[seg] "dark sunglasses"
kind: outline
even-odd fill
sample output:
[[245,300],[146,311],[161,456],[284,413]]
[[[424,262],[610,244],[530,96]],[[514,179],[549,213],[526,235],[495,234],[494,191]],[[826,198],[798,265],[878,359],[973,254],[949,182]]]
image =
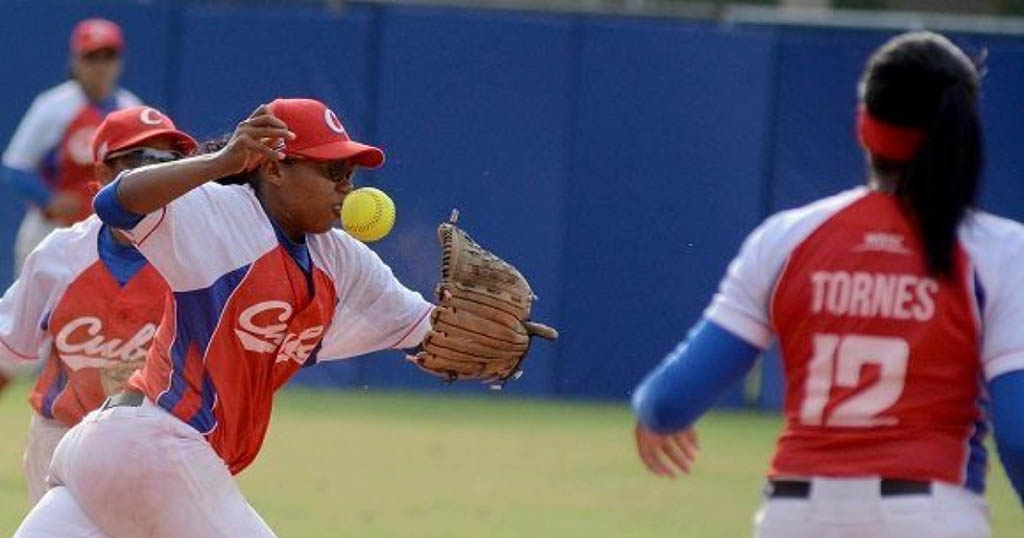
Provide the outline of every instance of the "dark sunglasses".
[[300,162],[306,162],[312,164],[321,174],[324,177],[333,183],[347,183],[351,181],[356,169],[356,165],[346,160],[324,161],[317,161],[305,159],[298,157],[289,157],[280,162],[284,164],[294,164]]
[[107,157],[106,161],[120,160],[123,165],[128,168],[135,168],[143,166],[168,162],[179,160],[185,156],[181,153],[173,150],[161,150],[149,148],[138,148],[130,150],[111,154]]

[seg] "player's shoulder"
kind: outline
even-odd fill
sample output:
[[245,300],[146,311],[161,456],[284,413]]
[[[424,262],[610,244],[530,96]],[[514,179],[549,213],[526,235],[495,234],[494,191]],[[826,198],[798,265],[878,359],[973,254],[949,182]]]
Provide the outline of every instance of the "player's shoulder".
[[971,213],[960,226],[959,233],[960,240],[975,264],[980,267],[990,266],[1001,267],[1010,263],[1017,265],[1024,256],[1024,225],[1016,221],[979,210]]
[[382,263],[378,256],[368,247],[363,243],[339,229],[333,229],[325,233],[309,235],[307,239],[311,255],[317,264],[335,271],[343,271],[351,269],[353,265],[363,266]]
[[139,106],[143,105],[143,101],[131,91],[123,87],[119,87],[114,94],[117,101],[118,108],[126,108],[134,106]]
[[70,109],[72,111],[83,104],[86,100],[85,95],[80,86],[75,80],[68,80],[40,93],[33,102],[33,106],[52,113],[66,112]]
[[33,267],[37,270],[73,275],[79,273],[98,259],[97,241],[99,232],[102,227],[102,222],[94,215],[69,227],[55,229],[40,242],[31,254]]
[[756,240],[777,243],[798,243],[811,234],[820,226],[834,216],[864,197],[870,192],[868,188],[862,186],[850,189],[812,202],[802,206],[777,212],[766,219],[751,236]]

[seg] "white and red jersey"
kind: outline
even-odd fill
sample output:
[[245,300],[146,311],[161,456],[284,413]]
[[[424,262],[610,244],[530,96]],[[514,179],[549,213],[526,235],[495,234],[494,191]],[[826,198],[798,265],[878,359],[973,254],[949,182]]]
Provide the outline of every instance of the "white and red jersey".
[[20,122],[2,157],[3,166],[38,174],[53,191],[73,191],[81,196],[83,203],[80,219],[90,215],[92,194],[90,184],[93,180],[93,160],[91,146],[93,135],[107,113],[117,109],[140,105],[140,100],[126,89],[119,89],[107,100],[101,103],[90,102],[77,81],[69,80],[38,95]]
[[73,226],[52,232],[29,256],[19,278],[0,299],[0,359],[19,361],[42,359],[47,360],[29,397],[30,404],[41,415],[73,427],[88,412],[100,406],[106,397],[121,390],[130,373],[142,366],[163,311],[169,289],[152,265],[145,264],[122,285],[99,257],[100,234],[107,230],[95,216]]
[[1024,367],[1024,274],[1019,265],[1024,256],[1024,225],[981,212],[972,213],[961,226],[952,279],[930,276],[915,225],[894,196],[859,188],[771,217],[747,239],[705,316],[763,350],[777,336],[785,373],[785,428],[779,438],[770,476],[877,476],[958,483],[976,491],[983,490],[987,456],[982,440],[986,432],[984,380]]
[[[130,232],[138,248],[166,279],[174,293],[145,366],[128,381],[166,410],[203,433],[234,474],[252,463],[262,444],[270,419],[273,395],[300,368],[320,360],[348,358],[383,349],[413,347],[421,342],[429,327],[430,302],[401,285],[375,253],[339,230],[308,236],[304,245],[297,245],[280,236],[248,186],[226,186],[210,183],[194,190],[141,220]],[[302,268],[295,246],[309,265]]]

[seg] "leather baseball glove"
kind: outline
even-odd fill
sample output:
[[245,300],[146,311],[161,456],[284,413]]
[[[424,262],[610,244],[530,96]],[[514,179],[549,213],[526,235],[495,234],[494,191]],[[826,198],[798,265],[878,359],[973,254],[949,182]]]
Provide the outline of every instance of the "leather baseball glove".
[[437,230],[442,249],[441,280],[435,291],[438,303],[431,317],[432,326],[421,346],[423,350],[408,358],[422,369],[449,381],[475,379],[491,382],[493,387],[499,388],[510,379],[517,378],[521,373],[520,366],[526,355],[533,335],[553,340],[559,335],[555,329],[529,320],[532,305],[536,298],[528,282],[516,268],[474,242],[466,232],[455,225],[459,212],[454,211],[450,222],[441,224]]

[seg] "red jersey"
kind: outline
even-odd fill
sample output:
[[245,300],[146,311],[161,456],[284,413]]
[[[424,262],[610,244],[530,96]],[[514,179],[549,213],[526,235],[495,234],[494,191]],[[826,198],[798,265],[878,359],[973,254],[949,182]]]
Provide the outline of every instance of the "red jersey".
[[139,249],[169,282],[173,295],[143,369],[130,377],[129,384],[144,392],[151,400],[203,434],[234,474],[240,472],[257,457],[269,424],[274,392],[302,367],[324,360],[349,358],[381,349],[415,347],[427,333],[432,305],[397,281],[388,267],[366,246],[338,230],[306,237],[305,244],[292,243],[273,226],[250,187],[207,184],[194,190],[142,220],[129,232]]
[[895,197],[859,188],[773,217],[752,234],[731,267],[706,316],[749,342],[765,348],[776,335],[785,371],[785,427],[778,441],[770,476],[867,476],[944,481],[983,491],[987,456],[982,440],[987,431],[984,412],[984,379],[1024,366],[1024,356],[1014,350],[1024,349],[1024,309],[1024,290],[1006,287],[1001,276],[1024,251],[1024,229],[1018,224],[980,212],[971,215],[960,229],[953,275],[944,279],[929,275],[916,227]]
[[53,232],[29,256],[19,278],[0,300],[0,354],[15,359],[46,359],[45,364],[29,396],[30,404],[40,415],[73,426],[92,410],[100,406],[106,397],[122,390],[127,377],[142,365],[157,328],[169,289],[156,270],[136,253],[141,265],[130,273],[123,285],[100,256],[101,234],[110,233],[94,216],[74,226]]

